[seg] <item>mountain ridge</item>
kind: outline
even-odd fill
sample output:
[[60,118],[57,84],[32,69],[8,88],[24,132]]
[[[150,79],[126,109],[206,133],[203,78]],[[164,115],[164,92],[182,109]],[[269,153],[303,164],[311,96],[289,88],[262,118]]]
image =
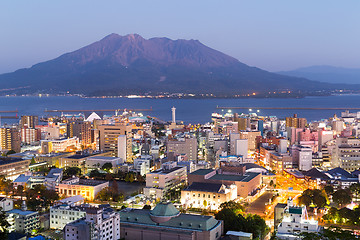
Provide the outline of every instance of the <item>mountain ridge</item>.
[[67,91],[89,95],[111,95],[141,93],[156,93],[169,92],[230,94],[244,94],[252,92],[263,93],[270,91],[301,91],[305,92],[336,89],[337,85],[328,85],[303,78],[290,77],[268,72],[258,68],[249,66],[230,56],[209,47],[196,40],[186,40],[182,39],[174,40],[165,37],[145,39],[136,33],[123,36],[113,33],[93,43],[74,51],[66,53],[54,59],[36,64],[31,67],[0,75],[0,82],[4,88],[13,88],[25,86],[30,86],[26,91],[51,91],[56,92]]
[[280,74],[297,77],[303,77],[311,80],[330,83],[339,83],[356,84],[360,84],[360,68],[350,68],[340,67],[328,65],[315,65],[313,66],[303,67],[288,71],[281,71],[276,73]]

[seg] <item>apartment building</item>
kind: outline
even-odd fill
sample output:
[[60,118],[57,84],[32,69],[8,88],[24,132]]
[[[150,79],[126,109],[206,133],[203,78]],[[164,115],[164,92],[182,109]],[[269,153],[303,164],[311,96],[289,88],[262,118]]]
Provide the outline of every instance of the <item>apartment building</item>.
[[338,166],[345,170],[350,172],[353,171],[358,170],[360,167],[360,139],[354,138],[337,138],[336,141],[336,146],[335,153],[332,160],[334,166]]
[[161,199],[165,195],[167,191],[180,185],[181,184],[186,183],[187,175],[187,168],[178,166],[170,169],[164,170],[166,169],[160,169],[146,174],[146,186],[144,189],[144,194],[149,197],[153,197],[157,199]]
[[59,205],[53,206],[50,209],[50,228],[53,229],[60,229],[62,230],[65,226],[67,224],[74,221],[82,218],[86,216],[86,207],[84,206],[71,206],[67,204],[63,204]]
[[27,159],[13,158],[8,158],[0,157],[0,175],[5,176],[6,179],[14,180],[15,179],[21,174],[23,174],[30,169],[29,168],[29,167],[31,160]]
[[118,137],[121,135],[125,135],[127,136],[126,140],[127,144],[126,143],[127,149],[127,159],[128,161],[132,161],[132,151],[131,147],[133,146],[129,143],[131,143],[132,131],[132,127],[133,126],[122,123],[115,123],[117,124],[109,125],[111,124],[106,125],[102,125],[98,126],[99,132],[99,147],[100,151],[108,151],[112,152],[112,156],[118,156]]
[[115,211],[107,205],[101,205],[98,207],[92,207],[86,208],[86,217],[82,218],[67,224],[64,228],[63,233],[65,240],[77,240],[81,239],[102,240],[116,240],[120,239],[120,214]]
[[166,143],[167,149],[167,154],[171,153],[175,156],[181,155],[185,154],[188,158],[190,160],[197,160],[197,153],[198,155],[197,148],[197,139],[195,138],[181,138],[181,139],[174,140],[176,139],[170,140],[169,139]]
[[7,150],[12,150],[16,152],[20,152],[21,150],[21,138],[19,129],[15,128],[6,127],[2,127],[1,129],[0,127],[0,146],[2,151]]
[[92,144],[91,132],[92,126],[91,122],[89,122],[77,120],[78,121],[73,121],[68,123],[67,126],[67,137],[70,138],[77,137],[79,140],[80,144],[86,147],[87,146],[91,144]]
[[9,231],[10,232],[14,231],[27,234],[32,232],[32,230],[40,229],[40,225],[39,214],[38,212],[22,210],[18,209],[13,209],[7,212],[6,213],[6,218],[9,224],[10,224]]

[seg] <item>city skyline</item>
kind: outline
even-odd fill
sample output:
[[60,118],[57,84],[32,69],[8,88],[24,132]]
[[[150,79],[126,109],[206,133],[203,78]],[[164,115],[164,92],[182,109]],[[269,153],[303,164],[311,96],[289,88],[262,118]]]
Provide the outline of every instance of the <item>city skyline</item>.
[[316,3],[308,1],[294,2],[280,1],[272,2],[232,1],[225,3],[206,1],[171,3],[159,1],[135,3],[130,1],[111,1],[107,4],[81,1],[74,3],[69,1],[51,2],[40,1],[29,3],[25,1],[21,3],[6,2],[1,4],[0,17],[2,28],[2,43],[0,47],[0,73],[11,72],[21,68],[29,67],[39,62],[49,60],[98,40],[113,32],[122,35],[137,33],[147,38],[158,37],[167,37],[171,39],[196,39],[213,48],[232,56],[249,65],[271,71],[290,70],[301,67],[315,65],[329,65],[352,68],[359,68],[359,51],[356,47],[360,34],[352,29],[360,20],[356,10],[359,3],[355,1],[340,3],[333,1],[317,1]]

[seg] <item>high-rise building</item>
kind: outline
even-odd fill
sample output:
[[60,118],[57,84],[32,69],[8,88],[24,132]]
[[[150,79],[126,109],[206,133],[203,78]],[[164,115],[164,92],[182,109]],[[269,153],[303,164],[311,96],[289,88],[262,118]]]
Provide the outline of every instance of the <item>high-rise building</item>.
[[293,163],[299,167],[297,168],[301,171],[307,171],[311,169],[312,167],[312,150],[310,147],[302,145],[293,145],[292,148],[292,152],[291,152],[293,160]]
[[[109,125],[111,124],[106,125],[102,125],[98,126],[98,127],[100,134],[99,144],[100,146],[100,151],[111,151],[113,154],[113,156],[118,156],[118,137],[121,135],[125,135],[129,138],[133,137],[132,136],[132,127],[133,126],[122,123],[115,123],[117,124]],[[131,159],[130,161],[132,160],[132,152],[131,150],[127,156],[130,157],[131,155]]]
[[12,150],[16,152],[20,152],[21,150],[21,141],[20,132],[17,128],[13,128],[4,127],[0,128],[0,144],[1,150]]
[[21,116],[20,124],[21,128],[27,127],[30,128],[35,128],[36,125],[38,125],[38,116]]
[[167,154],[172,153],[174,156],[186,154],[189,160],[197,160],[197,139],[195,138],[183,138],[185,139],[173,140],[168,140],[166,144],[167,148]]
[[21,142],[27,144],[31,144],[35,142],[37,142],[41,140],[41,129],[29,128],[25,126],[21,130]]
[[299,118],[298,119],[297,114],[293,114],[295,115],[292,117],[286,117],[286,127],[304,128],[306,127],[307,122],[306,118]]
[[256,137],[261,136],[261,132],[259,131],[240,131],[240,139],[248,139],[248,149],[251,151],[255,151],[257,147]]
[[81,144],[85,146],[89,145],[92,143],[92,139],[91,132],[92,126],[90,122],[81,121],[77,120],[79,121],[69,122],[67,125],[67,137],[70,138],[74,137],[78,137]]

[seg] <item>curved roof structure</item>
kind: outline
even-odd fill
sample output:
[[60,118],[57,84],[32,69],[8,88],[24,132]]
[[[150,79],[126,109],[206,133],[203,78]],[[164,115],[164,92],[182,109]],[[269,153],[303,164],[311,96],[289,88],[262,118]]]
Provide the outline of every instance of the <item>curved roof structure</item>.
[[150,211],[150,213],[152,216],[163,217],[171,217],[179,215],[180,212],[177,210],[171,202],[166,203],[164,202],[157,204],[155,208],[154,209]]

